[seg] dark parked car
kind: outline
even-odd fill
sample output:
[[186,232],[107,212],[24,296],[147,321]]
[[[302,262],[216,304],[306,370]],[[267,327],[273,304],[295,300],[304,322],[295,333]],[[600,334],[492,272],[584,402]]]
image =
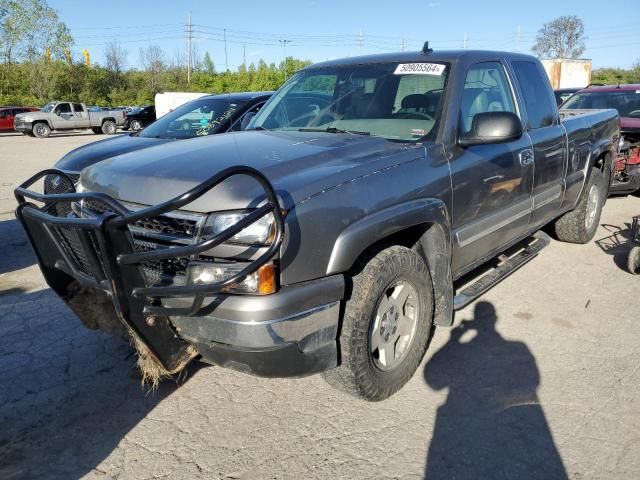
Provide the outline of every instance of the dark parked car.
[[8,107],[0,107],[0,132],[15,131],[14,127],[14,123],[15,115],[22,113],[29,112],[38,111],[38,108],[30,107],[26,107],[10,106]]
[[[204,96],[180,106],[151,124],[145,129],[138,132],[88,144],[75,149],[66,154],[54,166],[64,171],[75,181],[83,168],[111,157],[176,140],[241,130],[243,120],[247,120],[259,110],[274,92],[244,92],[219,95]],[[66,188],[61,177],[51,175],[45,181],[45,192],[50,193]]]
[[137,131],[142,129],[156,120],[156,113],[154,104],[141,108],[132,110],[128,112],[125,112],[125,121],[123,126],[123,130],[128,130]]
[[568,99],[562,106],[561,111],[568,113],[572,111],[580,112],[584,110],[609,108],[617,110],[620,117],[620,123],[621,137],[618,157],[614,167],[614,180],[611,186],[610,193],[615,194],[626,194],[634,192],[640,189],[640,84],[623,84],[625,85],[591,86],[581,90]]
[[[596,232],[610,179],[611,160],[617,152],[620,125],[614,109],[561,118],[546,73],[537,58],[521,54],[480,51],[432,52],[426,44],[424,50],[338,60],[312,65],[293,75],[269,100],[244,131],[169,143],[109,159],[83,170],[76,192],[55,196],[28,190],[51,170],[38,173],[15,191],[19,202],[17,215],[26,229],[48,283],[90,328],[119,329],[134,339],[143,375],[152,380],[179,372],[194,358],[264,376],[299,376],[324,371],[330,383],[366,400],[382,400],[397,391],[413,376],[425,353],[435,325],[451,326],[455,309],[463,308],[539,253],[551,241],[539,228],[551,222],[560,241],[588,243]],[[72,213],[59,217],[55,205],[68,204]],[[185,132],[193,131],[198,115],[184,123]],[[207,133],[207,118],[196,131]],[[544,286],[525,285],[523,292]]]

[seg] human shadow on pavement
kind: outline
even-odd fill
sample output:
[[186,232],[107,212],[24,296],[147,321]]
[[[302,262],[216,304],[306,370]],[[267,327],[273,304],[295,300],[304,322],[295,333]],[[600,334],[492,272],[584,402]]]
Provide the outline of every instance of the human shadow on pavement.
[[1,241],[0,248],[0,274],[18,270],[35,264],[37,260],[20,223],[16,218],[11,219],[0,220],[0,237]]
[[[551,433],[536,393],[540,378],[534,357],[524,343],[504,339],[494,328],[498,318],[492,303],[481,301],[475,306],[474,320],[466,320],[452,330],[450,340],[432,358],[425,367],[425,381],[434,390],[449,389],[447,401],[438,408],[433,434],[427,457],[425,478],[429,480],[452,479],[566,479],[567,474]],[[465,338],[474,334],[472,339]]]
[[[100,332],[87,330],[49,289],[33,293],[12,293],[12,304],[0,304],[0,360],[3,370],[0,380],[0,478],[10,480],[38,478],[79,478],[89,473],[100,473],[98,466],[126,438],[127,434],[161,402],[180,387],[175,381],[166,381],[155,391],[142,387],[133,348],[125,341]],[[180,384],[189,379],[200,367],[194,364],[186,373]]]

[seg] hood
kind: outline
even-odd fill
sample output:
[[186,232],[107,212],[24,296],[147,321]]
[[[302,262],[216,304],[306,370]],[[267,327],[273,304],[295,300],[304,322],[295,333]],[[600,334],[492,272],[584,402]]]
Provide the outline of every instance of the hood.
[[55,167],[67,172],[78,172],[87,167],[103,160],[126,153],[166,143],[173,140],[166,139],[146,138],[139,137],[134,135],[124,134],[98,141],[82,146],[71,151],[62,157],[55,165]]
[[[278,193],[283,207],[288,209],[311,195],[364,175],[424,156],[425,150],[423,145],[390,142],[380,138],[357,135],[297,132],[246,131],[179,141],[111,158],[83,171],[80,183],[88,190],[103,192],[121,200],[146,205],[157,204],[178,196],[226,168],[239,165],[253,166],[267,177]],[[265,196],[256,181],[243,175],[230,178],[184,208],[195,212],[207,212],[255,207]]]

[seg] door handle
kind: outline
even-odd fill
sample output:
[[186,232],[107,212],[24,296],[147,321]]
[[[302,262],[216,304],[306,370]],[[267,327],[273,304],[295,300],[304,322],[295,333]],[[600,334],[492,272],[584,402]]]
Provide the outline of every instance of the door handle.
[[525,149],[519,152],[519,162],[521,166],[527,166],[533,163],[534,161],[534,153],[532,149]]

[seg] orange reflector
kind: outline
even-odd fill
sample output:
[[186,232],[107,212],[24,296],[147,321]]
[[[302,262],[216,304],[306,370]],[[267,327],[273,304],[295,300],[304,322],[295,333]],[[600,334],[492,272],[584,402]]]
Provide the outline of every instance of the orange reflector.
[[258,273],[258,293],[261,295],[271,294],[276,292],[276,277],[275,268],[273,263],[268,263],[259,268]]

